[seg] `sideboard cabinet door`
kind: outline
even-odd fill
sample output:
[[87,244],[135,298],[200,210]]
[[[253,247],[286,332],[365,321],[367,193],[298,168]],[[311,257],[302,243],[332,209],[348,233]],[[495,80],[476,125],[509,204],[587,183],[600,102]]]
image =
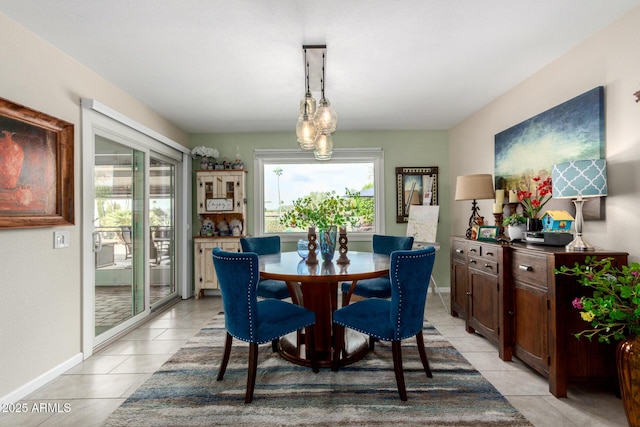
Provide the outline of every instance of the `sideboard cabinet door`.
[[514,355],[543,375],[548,377],[549,365],[549,314],[546,257],[544,253],[533,253],[519,250],[512,254],[511,268],[513,280],[512,291],[514,300],[513,321],[513,346]]
[[457,317],[466,318],[468,298],[468,294],[467,277],[468,273],[467,264],[467,250],[466,239],[455,237],[451,239],[451,271],[450,275],[451,287],[450,295],[451,299],[451,311],[452,315]]

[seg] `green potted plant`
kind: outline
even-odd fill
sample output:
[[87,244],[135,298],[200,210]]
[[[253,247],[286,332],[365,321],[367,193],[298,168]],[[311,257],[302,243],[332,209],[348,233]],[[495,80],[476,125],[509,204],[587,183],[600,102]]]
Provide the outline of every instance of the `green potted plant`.
[[347,197],[339,197],[335,191],[323,193],[319,197],[306,196],[295,200],[292,207],[280,217],[279,221],[283,224],[293,228],[302,228],[313,227],[317,229],[319,237],[321,253],[325,261],[331,261],[334,254],[337,235],[337,226],[352,225],[358,222],[356,199],[359,197],[359,193],[347,191]]
[[507,232],[511,240],[519,240],[523,238],[523,233],[526,227],[526,217],[517,213],[514,213],[504,218],[503,222],[503,226],[507,227]]
[[584,265],[576,263],[572,268],[563,266],[555,273],[575,276],[580,285],[593,289],[592,295],[577,297],[573,300],[573,306],[579,310],[582,320],[589,323],[590,327],[574,335],[579,338],[584,336],[590,340],[596,336],[599,342],[610,343],[611,340],[619,341],[616,352],[617,367],[621,393],[626,414],[630,426],[640,426],[640,354],[640,263],[633,263],[619,267],[612,264],[612,258],[598,259],[594,257],[586,257]]

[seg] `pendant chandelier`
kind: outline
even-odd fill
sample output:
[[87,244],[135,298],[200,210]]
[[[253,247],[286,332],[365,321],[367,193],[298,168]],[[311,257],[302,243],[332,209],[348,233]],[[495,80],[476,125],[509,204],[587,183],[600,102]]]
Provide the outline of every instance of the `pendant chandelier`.
[[[302,149],[314,151],[314,155],[317,160],[328,160],[332,157],[333,145],[332,133],[336,131],[337,121],[337,115],[325,95],[325,83],[326,45],[303,45],[305,76],[305,84],[306,90],[304,99],[300,103],[300,113],[296,126],[297,141]],[[311,88],[317,88],[317,82],[321,93],[321,98],[318,107],[311,93]]]

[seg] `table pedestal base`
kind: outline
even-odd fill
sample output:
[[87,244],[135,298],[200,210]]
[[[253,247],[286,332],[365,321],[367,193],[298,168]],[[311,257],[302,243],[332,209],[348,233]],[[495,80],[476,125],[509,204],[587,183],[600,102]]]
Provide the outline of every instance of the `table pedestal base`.
[[[340,365],[343,366],[353,363],[361,359],[368,353],[369,349],[368,336],[352,330],[346,329],[345,345],[345,349],[340,361]],[[301,341],[302,345],[297,346],[298,337],[298,333],[292,333],[285,336],[280,339],[279,352],[284,359],[296,364],[310,367],[311,363],[306,353],[305,337],[303,333]],[[317,353],[320,368],[331,368],[332,364],[332,355],[330,350],[319,350]]]

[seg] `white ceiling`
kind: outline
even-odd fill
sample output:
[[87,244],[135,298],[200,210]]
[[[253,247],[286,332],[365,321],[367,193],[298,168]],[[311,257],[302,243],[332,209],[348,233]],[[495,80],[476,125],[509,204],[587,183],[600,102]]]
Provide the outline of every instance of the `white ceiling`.
[[187,132],[232,132],[293,131],[304,92],[303,44],[327,44],[326,94],[339,115],[338,130],[448,129],[633,8],[639,0],[187,0],[0,0],[0,11],[137,98]]

